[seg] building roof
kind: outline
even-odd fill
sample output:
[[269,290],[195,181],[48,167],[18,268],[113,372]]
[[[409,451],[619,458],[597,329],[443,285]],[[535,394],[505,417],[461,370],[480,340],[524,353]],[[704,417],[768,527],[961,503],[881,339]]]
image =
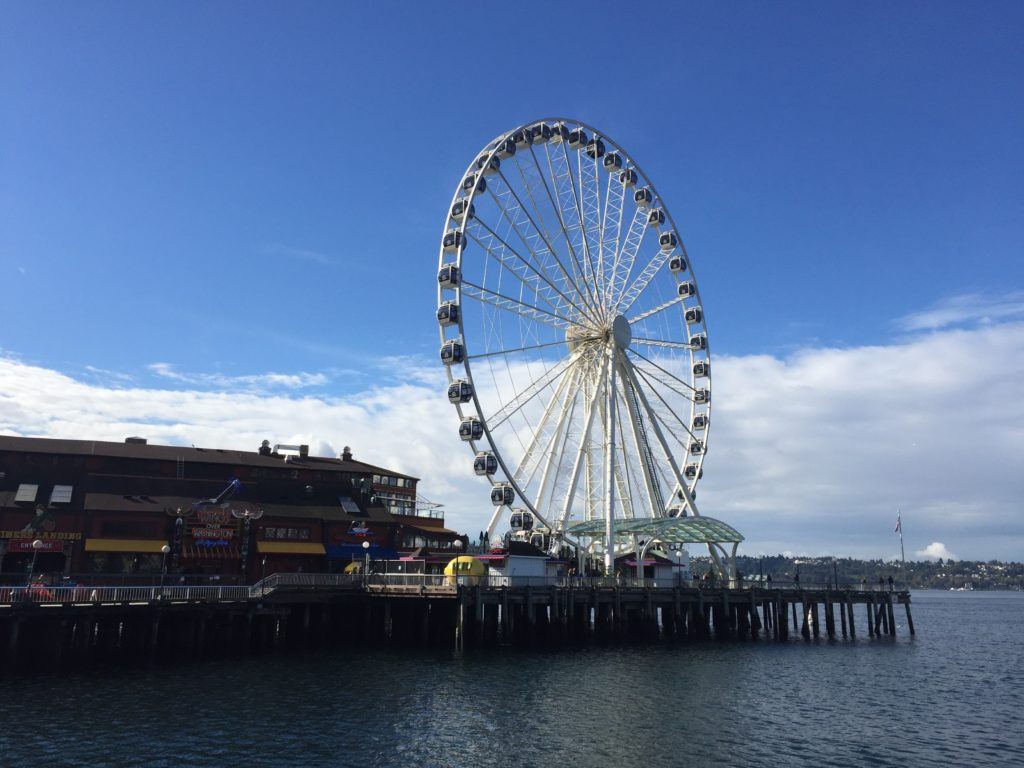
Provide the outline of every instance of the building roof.
[[356,460],[344,460],[339,458],[310,456],[305,457],[291,456],[285,462],[285,456],[262,455],[255,451],[247,451],[183,446],[27,437],[0,434],[0,451],[7,451],[50,454],[89,455],[125,458],[173,461],[180,459],[191,462],[240,465],[254,467],[283,468],[340,471],[359,473],[382,474],[416,480],[418,478]]
[[421,532],[429,534],[441,534],[453,536],[460,536],[459,532],[445,527],[443,525],[431,525],[425,524],[427,519],[423,518],[407,517],[400,515],[395,515],[391,518],[397,525],[403,525],[409,528],[413,528]]

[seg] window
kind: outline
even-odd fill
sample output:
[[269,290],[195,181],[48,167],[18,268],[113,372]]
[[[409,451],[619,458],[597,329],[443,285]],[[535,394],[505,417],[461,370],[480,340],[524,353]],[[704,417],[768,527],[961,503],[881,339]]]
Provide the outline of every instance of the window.
[[115,521],[107,521],[102,523],[101,528],[101,536],[107,538],[155,538],[154,524],[141,522]]
[[347,513],[353,515],[359,515],[361,512],[358,506],[350,497],[344,496],[339,496],[339,502],[343,510]]
[[70,503],[71,501],[73,486],[67,485],[55,485],[51,494],[50,503]]
[[15,502],[34,502],[38,491],[38,484],[23,483],[19,485],[15,498]]
[[311,532],[309,528],[294,528],[272,527],[267,527],[264,531],[264,535],[265,539],[293,540],[309,540],[311,537]]

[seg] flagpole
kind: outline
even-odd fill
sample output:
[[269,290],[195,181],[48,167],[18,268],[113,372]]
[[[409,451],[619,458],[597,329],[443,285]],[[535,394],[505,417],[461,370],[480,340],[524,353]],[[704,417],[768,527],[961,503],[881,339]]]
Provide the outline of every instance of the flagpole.
[[904,586],[907,586],[906,566],[905,559],[904,540],[901,516],[901,512],[898,508],[898,525],[901,547],[901,554],[902,572],[904,580]]

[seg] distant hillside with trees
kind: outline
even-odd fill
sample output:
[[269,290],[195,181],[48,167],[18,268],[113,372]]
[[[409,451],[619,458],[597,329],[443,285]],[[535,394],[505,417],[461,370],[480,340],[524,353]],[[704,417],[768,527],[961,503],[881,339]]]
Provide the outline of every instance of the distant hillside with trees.
[[[1024,564],[1019,562],[947,560],[907,562],[905,575],[900,561],[866,560],[846,558],[772,555],[761,557],[737,556],[737,568],[744,577],[754,579],[772,577],[773,582],[784,584],[793,582],[798,573],[800,585],[829,585],[837,576],[839,586],[860,585],[864,579],[870,585],[877,585],[880,578],[886,582],[890,575],[897,586],[920,589],[1024,590]],[[705,555],[692,557],[692,568],[699,575],[710,568],[709,558]]]

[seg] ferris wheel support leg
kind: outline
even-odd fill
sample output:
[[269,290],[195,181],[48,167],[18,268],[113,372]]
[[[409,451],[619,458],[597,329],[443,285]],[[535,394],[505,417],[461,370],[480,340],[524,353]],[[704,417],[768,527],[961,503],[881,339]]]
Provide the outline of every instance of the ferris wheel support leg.
[[[615,458],[615,408],[607,407],[605,415],[607,423],[605,449],[605,464],[604,481],[605,485],[604,502],[605,526],[605,567],[606,573],[614,573],[615,541],[614,512],[615,490],[614,474]],[[609,406],[612,404],[610,398],[614,397],[617,366],[609,365],[608,382],[608,390]]]
[[[594,419],[597,409],[597,401],[600,390],[595,388],[594,393],[587,405],[585,425],[576,457],[574,461],[569,487],[558,522],[558,528],[564,530],[566,523],[571,512],[573,502],[578,487],[579,479],[585,456],[589,453],[588,447]],[[604,371],[602,366],[602,376]]]
[[[678,466],[671,452],[644,392],[641,388],[628,358],[623,357],[621,361],[621,367],[634,387],[641,406],[646,413],[657,440],[677,482],[677,487],[673,493],[683,492],[686,504],[696,517],[700,515],[687,485],[684,481]],[[720,555],[709,547],[709,551],[717,572],[724,578],[727,573],[727,567],[723,564]]]
[[[655,485],[657,481],[652,475],[652,469],[649,465],[644,451],[640,441],[640,435],[643,431],[640,422],[640,417],[630,397],[626,396],[625,399],[630,422],[634,445],[637,455],[641,458],[640,462],[651,508],[651,517],[658,517],[665,514],[665,509],[657,509]],[[622,362],[617,362],[624,384],[628,384],[628,376],[622,369]],[[627,387],[623,386],[624,394]]]

